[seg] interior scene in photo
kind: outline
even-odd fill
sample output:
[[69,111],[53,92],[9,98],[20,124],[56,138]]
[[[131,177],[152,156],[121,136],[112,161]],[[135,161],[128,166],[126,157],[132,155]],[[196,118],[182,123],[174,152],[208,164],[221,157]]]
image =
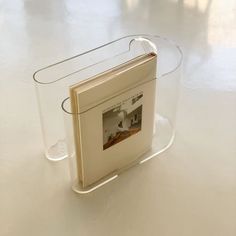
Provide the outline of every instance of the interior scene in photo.
[[107,111],[103,113],[103,150],[104,150],[118,143],[135,134],[141,130],[142,118],[142,100],[143,94],[139,94],[127,100]]

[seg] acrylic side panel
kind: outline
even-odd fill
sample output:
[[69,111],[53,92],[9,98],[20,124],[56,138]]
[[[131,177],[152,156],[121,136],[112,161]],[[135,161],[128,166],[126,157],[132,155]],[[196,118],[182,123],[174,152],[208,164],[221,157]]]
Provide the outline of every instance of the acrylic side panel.
[[36,89],[43,137],[45,149],[45,154],[48,159],[55,161],[60,160],[68,156],[65,140],[65,133],[61,108],[61,104],[64,99],[69,96],[68,87],[73,84],[83,81],[95,75],[129,60],[146,52],[154,50],[148,40],[137,37],[126,37],[110,42],[99,47],[77,55],[41,69],[34,73],[34,78]]

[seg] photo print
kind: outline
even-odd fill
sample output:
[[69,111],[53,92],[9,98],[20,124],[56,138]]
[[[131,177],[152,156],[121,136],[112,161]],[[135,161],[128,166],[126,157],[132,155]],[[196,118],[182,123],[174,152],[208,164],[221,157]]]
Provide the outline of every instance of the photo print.
[[142,117],[142,103],[143,93],[140,93],[106,110],[103,114],[103,150],[104,150],[116,144],[141,131]]

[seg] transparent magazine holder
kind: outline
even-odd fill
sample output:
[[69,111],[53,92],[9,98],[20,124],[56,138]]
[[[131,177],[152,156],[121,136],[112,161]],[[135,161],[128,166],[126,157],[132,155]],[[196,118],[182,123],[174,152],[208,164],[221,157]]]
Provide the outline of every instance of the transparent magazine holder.
[[[167,149],[173,143],[175,132],[175,119],[177,107],[178,93],[183,56],[179,47],[169,40],[159,36],[147,35],[142,35],[129,35],[113,41],[96,48],[67,59],[39,70],[34,75],[37,95],[46,157],[50,160],[55,161],[61,160],[68,157],[70,169],[72,185],[72,189],[76,192],[81,193],[88,193],[115,179],[125,170],[131,167],[144,163]],[[98,74],[108,70],[144,54],[154,52],[157,54],[157,73],[155,79],[147,83],[152,83],[156,87],[155,102],[155,106],[154,127],[151,148],[128,165],[111,173],[88,187],[84,188],[80,185],[79,175],[77,167],[76,148],[74,137],[73,117],[77,116],[82,114],[74,114],[71,110],[71,104],[69,92],[71,86]]]

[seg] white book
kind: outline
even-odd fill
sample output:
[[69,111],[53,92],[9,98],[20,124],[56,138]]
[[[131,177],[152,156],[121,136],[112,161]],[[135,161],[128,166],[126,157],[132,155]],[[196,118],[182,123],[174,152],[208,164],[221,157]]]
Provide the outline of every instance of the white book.
[[156,63],[157,57],[155,53],[151,53],[137,57],[110,70],[93,77],[83,82],[74,85],[70,87],[71,106],[74,115],[73,121],[76,157],[79,180],[84,188],[100,180],[105,176],[130,164],[151,148],[153,132],[155,99],[156,78]]

